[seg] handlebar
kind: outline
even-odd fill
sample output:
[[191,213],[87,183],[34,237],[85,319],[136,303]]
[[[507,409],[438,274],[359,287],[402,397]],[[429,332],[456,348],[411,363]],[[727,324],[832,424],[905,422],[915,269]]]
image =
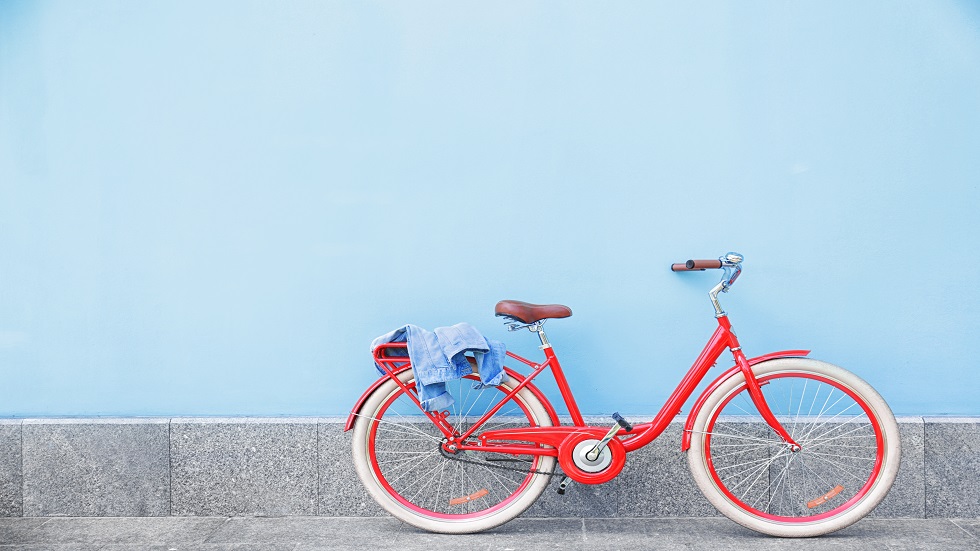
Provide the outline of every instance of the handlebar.
[[675,272],[682,271],[702,271],[708,269],[718,269],[722,267],[722,261],[718,259],[709,259],[705,260],[688,260],[684,263],[676,263],[671,265],[671,270]]
[[709,291],[709,297],[718,317],[725,315],[718,301],[717,296],[719,292],[727,292],[741,273],[741,263],[744,257],[740,253],[730,252],[717,259],[688,260],[683,263],[675,263],[671,265],[671,270],[675,272],[688,271],[702,271],[708,269],[724,269],[725,271],[720,282]]

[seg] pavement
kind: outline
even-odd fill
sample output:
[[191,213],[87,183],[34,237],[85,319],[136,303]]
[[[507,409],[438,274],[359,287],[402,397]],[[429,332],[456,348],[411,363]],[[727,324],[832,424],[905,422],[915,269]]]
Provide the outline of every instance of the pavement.
[[60,517],[28,518],[0,518],[0,550],[63,551],[199,551],[303,551],[307,550],[436,551],[459,549],[512,551],[523,550],[694,550],[698,549],[749,550],[980,550],[980,519],[866,519],[846,529],[818,538],[789,540],[760,535],[722,518],[614,518],[606,519],[556,518],[543,519],[521,518],[482,534],[455,536],[426,533],[391,518],[296,517],[231,517]]

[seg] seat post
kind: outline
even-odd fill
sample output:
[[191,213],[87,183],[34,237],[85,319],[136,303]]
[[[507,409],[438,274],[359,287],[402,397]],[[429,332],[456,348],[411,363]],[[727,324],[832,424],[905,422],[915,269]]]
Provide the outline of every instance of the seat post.
[[541,319],[527,326],[529,330],[537,333],[541,343],[540,347],[547,359],[544,363],[537,367],[542,368],[547,365],[551,367],[553,376],[567,408],[573,424],[576,426],[585,426],[585,423],[576,403],[571,389],[563,372],[557,357],[542,327],[546,319]]
[[550,343],[543,329],[543,323],[539,322],[532,325],[530,329],[538,334],[539,339],[541,342],[541,349],[551,348]]

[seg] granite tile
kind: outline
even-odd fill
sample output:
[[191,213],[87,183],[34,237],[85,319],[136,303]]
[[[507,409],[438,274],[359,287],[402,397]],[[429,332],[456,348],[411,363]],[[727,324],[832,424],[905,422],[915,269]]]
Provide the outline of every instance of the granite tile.
[[29,540],[29,534],[50,519],[44,518],[27,518],[17,517],[15,518],[0,518],[0,544],[13,544]]
[[[567,551],[584,550],[589,548],[583,546],[583,521],[579,519],[550,518],[552,519],[518,518],[496,528],[481,533],[457,535],[436,534],[418,531],[407,526],[392,531],[399,551],[428,551],[453,548],[466,549],[477,549],[493,551],[522,550],[546,550]],[[338,550],[344,549],[335,542],[328,549]],[[296,550],[307,549],[302,543]],[[346,549],[356,548],[352,545]]]
[[796,550],[976,550],[978,519],[866,519],[842,530],[818,538],[784,539],[761,535],[725,519],[713,518],[662,519],[648,518],[554,519],[519,518],[489,531],[470,535],[444,535],[427,533],[389,518],[294,517],[272,518],[239,517],[230,519],[216,518],[174,517],[97,519],[90,518],[2,519],[0,526],[20,526],[26,533],[46,524],[48,529],[36,532],[34,539],[0,539],[0,549],[60,551],[66,550],[164,551],[339,550],[360,549],[414,551],[453,548],[510,551],[519,549],[604,550],[660,549],[672,551],[680,549]]
[[0,420],[0,517],[23,516],[22,438],[22,420]]
[[[979,540],[980,540],[980,518],[975,518],[971,519],[950,519],[951,522],[964,531],[970,534]],[[980,542],[978,542],[978,547],[980,547]]]
[[349,516],[366,517],[383,516],[388,515],[367,492],[356,474],[353,464],[351,446],[352,431],[344,432],[345,420],[323,420],[318,425],[318,457],[319,479],[318,504],[317,514],[323,516]]
[[[415,531],[412,528],[394,519],[363,518],[309,517],[294,516],[282,518],[250,518],[240,517],[232,518],[209,537],[206,543],[213,544],[254,543],[260,544],[318,542],[323,543],[346,541],[351,549],[366,549],[376,547],[371,542],[376,540],[379,533],[393,533],[399,531]],[[389,541],[393,539],[393,535],[384,537]]]
[[658,438],[648,445],[629,454],[623,471],[618,478],[623,494],[619,499],[618,516],[627,517],[689,517],[718,516],[718,513],[701,493],[691,476],[686,455],[681,449],[681,438],[683,431],[683,421],[674,421]]
[[564,495],[557,494],[559,484],[564,476],[558,466],[556,474],[552,476],[552,480],[538,499],[522,516],[530,518],[565,518],[570,517],[581,518],[614,517],[618,514],[621,485],[619,477],[603,484],[582,484],[571,480]]
[[36,544],[0,545],[0,551],[101,551],[105,548],[104,544],[79,544]]
[[578,519],[517,519],[495,529],[475,534],[451,535],[428,533],[393,519],[371,518],[313,518],[292,517],[280,519],[248,518],[233,518],[206,542],[223,544],[243,542],[256,543],[298,544],[296,549],[334,549],[339,550],[388,548],[403,551],[431,551],[435,549],[567,549],[581,539],[582,521]]
[[860,522],[840,533],[855,539],[853,548],[872,550],[877,549],[886,549],[890,551],[921,551],[925,550],[948,551],[975,551],[980,547],[980,543],[974,535],[960,529],[948,519],[903,519],[899,521],[887,521],[883,519],[869,519]]
[[75,544],[96,545],[100,544],[181,545],[202,543],[228,520],[223,518],[136,517],[124,518],[110,517],[106,518],[54,517],[13,543],[28,544],[62,545]]
[[290,418],[286,419],[233,418],[229,419],[187,419],[172,419],[171,426],[171,440],[172,488],[171,515],[216,515],[247,516],[314,515],[317,507],[317,425],[315,419]]
[[646,549],[683,550],[722,549],[737,549],[741,551],[794,549],[806,551],[825,550],[938,550],[976,551],[976,541],[960,530],[950,530],[953,526],[946,521],[919,519],[866,519],[839,531],[819,537],[786,539],[772,537],[754,532],[726,519],[706,519],[585,519],[585,535],[589,549],[598,550]]
[[892,487],[885,499],[872,511],[868,518],[925,518],[924,433],[924,424],[921,417],[903,417],[898,419],[902,454],[898,474]]
[[[14,471],[0,481],[0,496],[17,495],[16,468],[23,463],[21,515],[167,515],[264,515],[381,516],[385,514],[364,491],[352,468],[349,433],[343,433],[343,419],[233,419],[174,419],[175,437],[169,441],[168,420],[124,419],[0,420],[0,468]],[[918,518],[928,513],[933,517],[971,517],[978,514],[978,492],[973,486],[980,473],[975,456],[980,447],[977,418],[901,418],[899,423],[903,448],[902,465],[894,487],[871,518]],[[674,422],[656,442],[629,455],[622,475],[609,483],[594,486],[572,483],[564,497],[555,493],[560,476],[555,476],[537,503],[524,513],[524,517],[673,517],[717,515],[691,481],[685,455],[679,451],[682,422]],[[173,459],[174,503],[171,509],[168,463]],[[16,497],[9,499],[7,513],[16,512]],[[20,462],[16,458],[20,432],[23,442]],[[601,425],[605,418],[588,420]]]
[[958,418],[924,417],[925,514],[927,518],[955,518],[980,516],[980,423],[980,418]]
[[[199,543],[192,544],[180,544],[178,548],[171,544],[157,544],[153,545],[139,544],[111,544],[99,547],[97,551],[294,551],[298,545],[291,543],[280,544],[274,543],[264,543],[258,544],[250,543],[217,544]],[[51,551],[59,551],[57,548]],[[4,551],[1,546],[0,551]]]
[[168,436],[168,421],[164,419],[79,419],[25,420],[23,424],[23,473],[24,515],[29,516],[161,516],[169,514],[170,484]]

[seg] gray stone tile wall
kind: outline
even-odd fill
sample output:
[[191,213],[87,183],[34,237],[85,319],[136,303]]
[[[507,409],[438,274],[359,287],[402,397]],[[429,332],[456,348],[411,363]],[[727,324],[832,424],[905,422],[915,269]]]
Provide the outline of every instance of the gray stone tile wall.
[[[344,418],[229,418],[129,419],[52,419],[0,420],[0,516],[280,516],[307,515],[365,517],[386,515],[365,492],[354,471],[350,456],[350,433],[343,433]],[[980,418],[909,418],[899,418],[904,453],[896,485],[872,516],[883,518],[980,518],[980,459]],[[685,454],[680,449],[682,422],[676,422],[654,443],[629,455],[622,475],[603,485],[572,484],[564,496],[557,495],[558,475],[525,517],[690,517],[718,515],[697,489],[688,470]],[[595,418],[589,422],[603,425],[606,419]]]
[[317,514],[322,516],[363,517],[385,516],[387,513],[371,498],[358,478],[351,460],[351,431],[343,432],[346,419],[333,419],[321,419],[318,425],[318,463],[319,469]]
[[[227,521],[223,518],[184,518],[168,517],[118,518],[114,517],[90,518],[76,518],[40,519],[44,521],[27,533],[23,532],[10,535],[9,539],[0,541],[0,543],[25,545],[30,542],[43,541],[49,544],[42,549],[59,551],[70,549],[103,549],[103,545],[111,545],[110,549],[116,549],[115,545],[130,544],[141,544],[137,549],[187,549],[185,545],[193,549],[193,544],[201,541],[217,530]],[[156,547],[150,545],[164,541],[171,545]]]
[[0,517],[17,516],[23,516],[22,438],[22,420],[0,420]]
[[170,474],[168,420],[164,419],[96,419],[24,420],[23,425],[23,516],[165,516],[170,514]]
[[618,516],[625,517],[691,517],[720,516],[717,511],[700,492],[689,470],[687,457],[681,446],[684,421],[675,421],[654,441],[645,447],[627,455],[627,461],[619,480],[622,488]]
[[317,511],[318,476],[316,419],[284,418],[262,419],[253,418],[201,419],[172,419],[170,444],[172,485],[171,514],[205,516],[265,516],[315,515]]
[[888,495],[869,516],[873,518],[925,518],[925,477],[923,445],[924,439],[924,425],[921,417],[904,417],[898,419],[900,433],[902,453],[898,475]]
[[925,417],[924,425],[925,514],[927,518],[951,518],[980,517],[980,418],[959,418]]

